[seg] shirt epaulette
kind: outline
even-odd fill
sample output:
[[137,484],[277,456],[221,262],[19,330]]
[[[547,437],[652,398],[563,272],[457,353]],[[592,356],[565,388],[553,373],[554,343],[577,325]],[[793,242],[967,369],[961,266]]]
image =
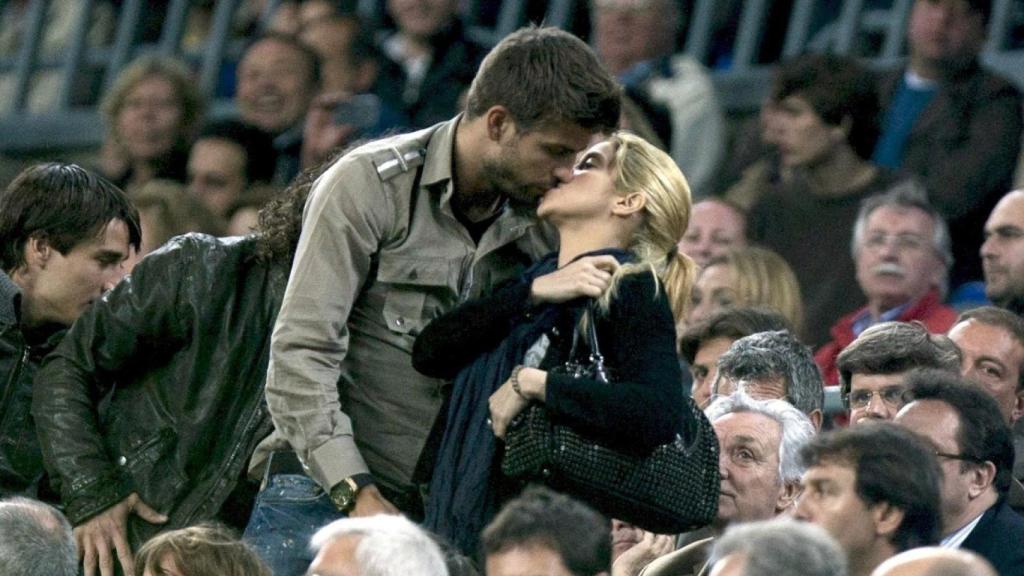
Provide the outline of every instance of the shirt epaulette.
[[410,150],[402,150],[396,145],[382,150],[374,157],[373,162],[377,172],[382,181],[387,181],[399,175],[424,164],[426,153],[426,148],[417,148]]

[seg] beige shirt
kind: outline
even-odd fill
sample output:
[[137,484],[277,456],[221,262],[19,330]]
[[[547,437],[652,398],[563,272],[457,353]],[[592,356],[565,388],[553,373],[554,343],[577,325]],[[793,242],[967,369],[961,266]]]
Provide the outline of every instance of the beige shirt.
[[267,450],[282,447],[282,438],[291,444],[313,479],[327,490],[349,476],[370,471],[378,481],[394,489],[409,489],[419,456],[442,403],[445,383],[419,374],[410,366],[413,340],[429,321],[462,301],[522,272],[527,265],[552,249],[554,243],[532,216],[505,209],[476,245],[451,209],[454,138],[459,117],[425,130],[373,142],[342,157],[315,182],[305,209],[302,232],[282,306],[273,333],[266,394],[277,432],[258,449],[253,466],[258,467]]

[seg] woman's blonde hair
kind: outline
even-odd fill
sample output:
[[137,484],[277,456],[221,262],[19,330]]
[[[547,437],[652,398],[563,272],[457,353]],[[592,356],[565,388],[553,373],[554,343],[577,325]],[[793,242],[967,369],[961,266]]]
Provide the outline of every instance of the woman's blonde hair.
[[134,60],[119,73],[113,84],[100,103],[100,109],[115,139],[119,137],[116,133],[116,121],[131,91],[147,79],[155,77],[166,80],[172,85],[181,110],[181,122],[178,146],[186,147],[197,132],[204,113],[205,104],[202,96],[187,65],[183,62],[174,58],[154,55],[144,55]]
[[147,570],[155,576],[166,576],[160,565],[167,559],[172,560],[178,571],[189,576],[272,576],[271,571],[251,547],[240,540],[226,528],[213,524],[201,524],[194,526],[162,533],[145,543],[138,552],[135,559],[135,576],[143,576]]
[[612,279],[611,287],[599,300],[605,310],[614,295],[619,280],[626,274],[649,270],[662,280],[674,316],[678,324],[685,317],[690,301],[690,292],[695,276],[696,265],[689,257],[678,252],[677,243],[687,230],[692,206],[690,189],[685,177],[669,155],[641,138],[628,132],[618,131],[608,139],[615,147],[615,155],[612,164],[614,171],[614,187],[621,193],[641,192],[645,198],[642,223],[635,231],[627,248],[637,256],[636,262],[620,267]]
[[738,299],[737,306],[767,306],[779,312],[787,319],[798,335],[803,331],[803,304],[799,284],[792,269],[782,257],[773,251],[762,247],[748,246],[729,250],[724,254],[712,259],[706,266],[725,265],[732,268],[735,280],[734,290]]

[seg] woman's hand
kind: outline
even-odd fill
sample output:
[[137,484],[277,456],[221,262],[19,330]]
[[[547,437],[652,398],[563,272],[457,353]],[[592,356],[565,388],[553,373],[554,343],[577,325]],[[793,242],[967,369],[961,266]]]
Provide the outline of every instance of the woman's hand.
[[517,379],[519,386],[519,393],[513,385],[513,378],[509,378],[489,399],[490,416],[492,429],[496,437],[504,439],[509,425],[514,418],[528,407],[530,400],[545,401],[547,372],[532,368],[519,368],[517,373],[513,372],[513,377]]
[[531,286],[530,296],[533,303],[558,303],[568,301],[581,296],[600,297],[609,286],[612,276],[619,266],[618,262],[613,256],[604,255],[602,256],[588,256],[575,261],[551,273],[535,278]]

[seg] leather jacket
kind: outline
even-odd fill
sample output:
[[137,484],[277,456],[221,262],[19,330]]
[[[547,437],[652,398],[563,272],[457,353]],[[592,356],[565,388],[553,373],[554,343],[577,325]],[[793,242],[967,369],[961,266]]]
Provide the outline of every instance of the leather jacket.
[[40,481],[44,472],[43,463],[30,412],[33,378],[43,357],[52,350],[63,335],[63,330],[58,331],[38,345],[28,345],[20,323],[20,291],[7,275],[0,271],[0,496],[21,495],[49,500],[48,496],[39,493]]
[[255,257],[255,237],[221,239],[194,234],[176,238],[138,264],[131,274],[79,319],[55,352],[46,359],[38,374],[32,406],[45,462],[72,523],[78,525],[136,492],[146,504],[169,517],[168,523],[156,527],[131,514],[128,529],[131,545],[139,545],[158,531],[173,529],[216,518],[226,499],[239,484],[256,443],[272,430],[263,395],[271,333],[287,278],[287,267],[268,264]]

